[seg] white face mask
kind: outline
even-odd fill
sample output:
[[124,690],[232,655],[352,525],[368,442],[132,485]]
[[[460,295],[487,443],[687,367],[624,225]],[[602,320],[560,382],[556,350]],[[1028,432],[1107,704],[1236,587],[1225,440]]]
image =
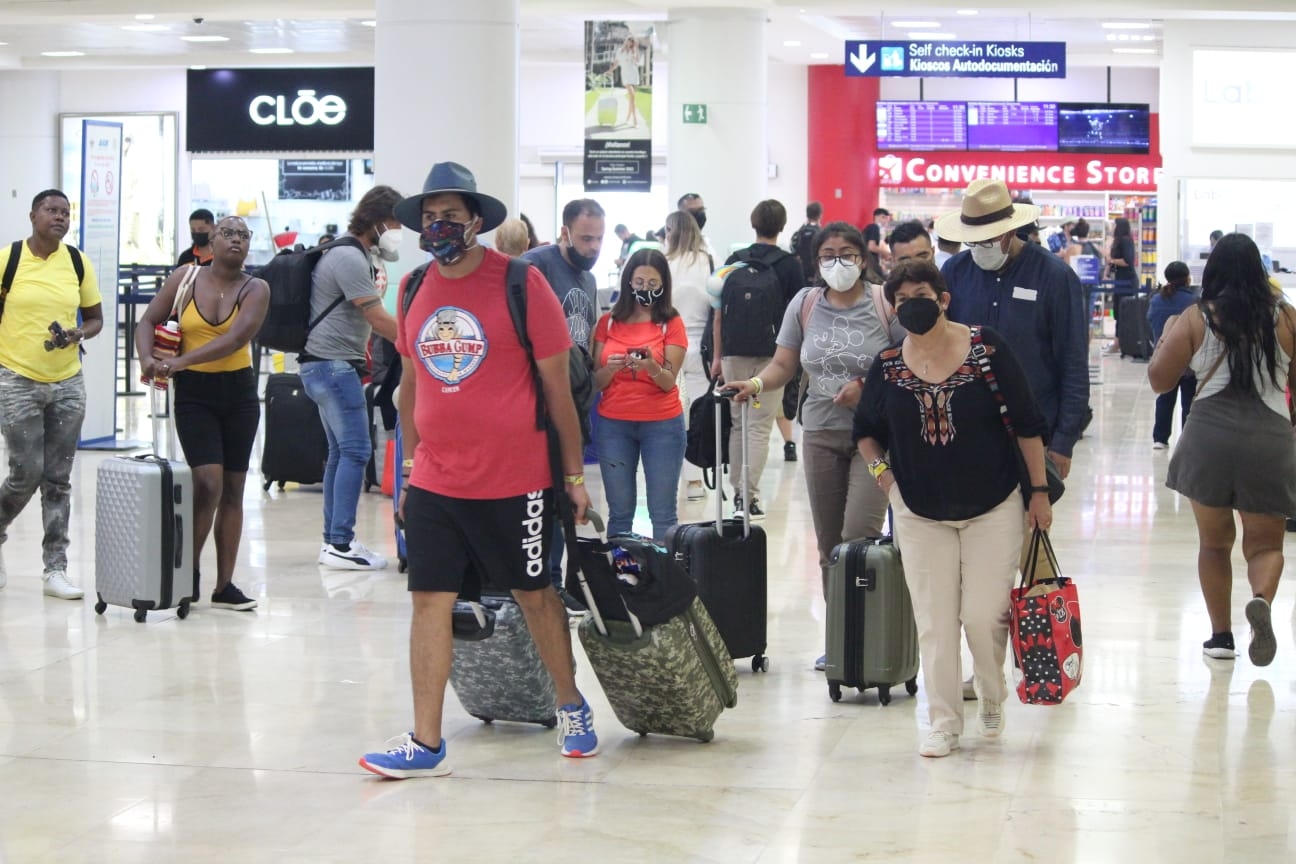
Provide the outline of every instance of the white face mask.
[[977,266],[986,271],[995,272],[1002,268],[1008,259],[1008,255],[997,242],[994,246],[987,248],[977,246],[971,247],[971,255],[974,262]]
[[859,266],[839,261],[835,266],[831,267],[820,266],[820,274],[827,286],[837,292],[847,292],[855,285],[859,278],[861,271]]
[[401,244],[401,235],[399,230],[386,229],[379,235],[377,248],[379,257],[386,261],[393,262],[399,260],[399,248]]

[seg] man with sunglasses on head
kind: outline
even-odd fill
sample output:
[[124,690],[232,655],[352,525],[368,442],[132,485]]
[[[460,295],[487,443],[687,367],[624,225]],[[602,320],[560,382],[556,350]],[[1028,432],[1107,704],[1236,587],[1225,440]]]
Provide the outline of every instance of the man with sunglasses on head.
[[333,569],[369,570],[386,568],[388,559],[364,546],[355,536],[356,515],[366,469],[373,452],[369,413],[362,377],[368,374],[366,352],[372,331],[393,342],[396,338],[396,320],[383,306],[378,280],[383,261],[395,261],[399,255],[401,224],[393,212],[401,194],[389,186],[378,185],[365,194],[352,212],[346,234],[322,254],[313,271],[310,316],[313,325],[299,359],[303,389],[318,408],[330,444],[324,479],[323,536],[317,563]]
[[39,488],[44,528],[42,581],[44,594],[62,599],[79,600],[84,593],[67,575],[69,536],[71,473],[86,409],[86,396],[79,345],[99,333],[103,325],[101,298],[92,264],[78,249],[63,242],[70,225],[70,203],[65,194],[55,188],[36,194],[29,217],[32,227],[31,237],[0,248],[0,428],[8,451],[9,473],[0,489],[0,589],[7,583],[3,552],[8,529]]

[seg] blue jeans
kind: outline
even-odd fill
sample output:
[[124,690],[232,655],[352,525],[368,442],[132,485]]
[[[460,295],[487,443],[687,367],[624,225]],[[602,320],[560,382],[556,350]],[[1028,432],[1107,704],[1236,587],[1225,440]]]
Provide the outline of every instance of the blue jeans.
[[366,466],[372,454],[368,410],[360,378],[355,368],[344,360],[303,362],[299,370],[305,392],[318,407],[329,445],[329,452],[324,478],[323,510],[324,514],[323,540],[344,547],[351,544]]
[[677,523],[677,494],[686,441],[683,413],[673,418],[660,421],[625,421],[600,417],[597,445],[605,494],[609,508],[607,530],[609,535],[631,532],[637,497],[636,476],[641,456],[646,480],[647,501],[654,539],[662,540],[668,530]]

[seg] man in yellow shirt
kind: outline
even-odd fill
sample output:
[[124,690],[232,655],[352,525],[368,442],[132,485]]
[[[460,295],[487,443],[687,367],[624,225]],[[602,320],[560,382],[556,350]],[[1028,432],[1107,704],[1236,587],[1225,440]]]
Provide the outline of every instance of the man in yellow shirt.
[[86,393],[81,370],[79,343],[98,334],[103,326],[101,297],[91,264],[78,250],[62,242],[70,223],[70,204],[64,192],[50,188],[34,197],[30,217],[33,235],[0,250],[0,425],[9,455],[9,474],[0,488],[0,589],[7,583],[2,550],[11,523],[40,488],[44,529],[43,550],[44,594],[64,599],[80,599],[84,592],[67,578],[67,553],[69,542],[70,476],[86,408]]

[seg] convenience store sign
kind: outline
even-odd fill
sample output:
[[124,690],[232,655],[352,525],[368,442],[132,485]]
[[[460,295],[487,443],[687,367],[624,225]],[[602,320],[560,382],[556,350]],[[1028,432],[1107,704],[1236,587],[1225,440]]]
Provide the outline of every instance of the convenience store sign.
[[1162,172],[1160,155],[1107,155],[1044,153],[1022,154],[987,153],[891,153],[877,156],[879,185],[889,188],[963,188],[976,179],[1002,179],[1009,187],[1048,190],[1120,190],[1156,192]]

